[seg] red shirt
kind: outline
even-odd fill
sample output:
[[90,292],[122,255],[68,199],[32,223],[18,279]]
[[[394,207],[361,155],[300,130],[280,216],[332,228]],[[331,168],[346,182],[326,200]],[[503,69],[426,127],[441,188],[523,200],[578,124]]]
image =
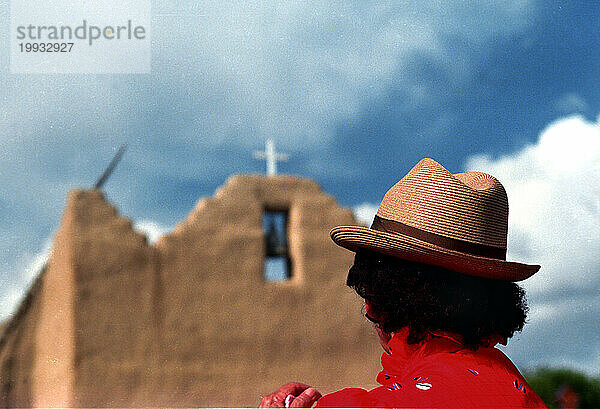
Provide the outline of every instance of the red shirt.
[[432,334],[429,339],[418,344],[410,345],[406,343],[407,329],[405,328],[394,335],[389,343],[391,354],[383,353],[382,361],[383,370],[377,375],[377,380],[382,386],[369,391],[358,388],[347,388],[324,396],[317,401],[316,407],[354,407],[445,408],[548,408],[529,386],[511,361],[499,350],[493,347],[480,347],[476,352],[464,347],[457,337],[444,333]]

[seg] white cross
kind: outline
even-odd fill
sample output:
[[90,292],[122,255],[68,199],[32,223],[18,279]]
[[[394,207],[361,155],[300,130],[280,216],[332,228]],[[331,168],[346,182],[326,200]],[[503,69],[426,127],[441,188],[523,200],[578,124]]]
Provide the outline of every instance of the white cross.
[[264,152],[260,151],[255,151],[253,155],[255,159],[261,159],[266,160],[267,168],[267,175],[272,176],[276,175],[277,171],[277,161],[288,161],[288,155],[283,153],[277,153],[275,150],[275,146],[273,140],[269,137],[266,142],[266,148]]

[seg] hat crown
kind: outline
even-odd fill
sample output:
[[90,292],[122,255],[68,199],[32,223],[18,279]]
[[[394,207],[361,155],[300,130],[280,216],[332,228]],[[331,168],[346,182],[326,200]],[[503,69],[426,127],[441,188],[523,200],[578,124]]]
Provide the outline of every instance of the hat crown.
[[505,189],[497,179],[483,172],[471,172],[452,174],[434,160],[427,158],[422,160],[403,178],[386,193],[376,214],[381,218],[402,223],[420,230],[449,238],[482,245],[506,249],[508,226],[508,199]]

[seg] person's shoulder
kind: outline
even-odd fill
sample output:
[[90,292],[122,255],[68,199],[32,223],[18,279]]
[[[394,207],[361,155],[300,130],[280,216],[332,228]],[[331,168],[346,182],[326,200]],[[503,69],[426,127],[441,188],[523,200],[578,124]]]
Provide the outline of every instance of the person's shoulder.
[[422,367],[414,375],[411,380],[415,382],[416,387],[423,383],[422,377],[429,378],[425,381],[430,390],[437,389],[452,402],[461,402],[459,406],[468,407],[544,408],[545,404],[531,388],[519,371],[505,354],[497,348],[491,347],[482,347],[475,351],[465,350],[455,353],[442,354],[429,360],[425,360]]
[[325,408],[372,407],[369,403],[369,392],[364,389],[358,388],[347,388],[322,396],[316,403],[316,408]]
[[380,393],[380,398],[392,402],[401,402],[407,406],[422,407],[444,407],[448,408],[461,407],[485,408],[494,407],[519,408],[545,408],[544,403],[530,387],[511,361],[500,351],[494,348],[482,348],[476,351],[468,350],[444,352],[423,356],[410,362],[400,373],[387,375],[383,373],[381,379],[389,392]]

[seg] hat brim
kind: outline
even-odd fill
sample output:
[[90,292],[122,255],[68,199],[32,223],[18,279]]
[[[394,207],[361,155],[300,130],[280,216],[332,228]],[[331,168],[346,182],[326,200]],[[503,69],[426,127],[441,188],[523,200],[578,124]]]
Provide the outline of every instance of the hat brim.
[[533,275],[540,269],[540,265],[532,265],[473,255],[444,248],[400,233],[394,234],[359,226],[338,226],[331,230],[330,235],[333,241],[338,245],[352,251],[356,251],[360,249],[367,249],[410,261],[418,262],[443,267],[458,272],[469,275],[493,279],[511,281],[521,281]]

